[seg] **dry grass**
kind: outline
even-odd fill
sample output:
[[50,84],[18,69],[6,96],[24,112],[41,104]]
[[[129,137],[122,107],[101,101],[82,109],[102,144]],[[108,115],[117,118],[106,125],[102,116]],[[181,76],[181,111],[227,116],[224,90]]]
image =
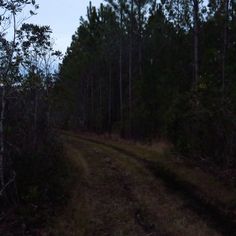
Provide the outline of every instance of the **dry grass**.
[[[173,193],[166,186],[161,179],[157,179],[142,163],[128,155],[112,148],[108,145],[116,145],[118,147],[141,156],[147,160],[158,161],[163,164],[168,164],[168,168],[174,168],[177,162],[173,164],[167,150],[162,146],[149,149],[141,145],[132,145],[124,143],[107,141],[105,146],[98,143],[92,143],[70,134],[65,134],[63,137],[69,161],[73,162],[76,167],[78,173],[75,174],[77,184],[75,185],[71,199],[67,207],[58,217],[52,230],[54,235],[84,235],[88,236],[111,235],[137,236],[152,235],[170,235],[183,236],[187,235],[196,236],[222,235],[209,226],[201,216],[197,215],[188,207],[188,203],[177,194]],[[182,173],[183,169],[180,168],[178,174],[186,176],[191,176],[191,172]]]
[[133,201],[136,209],[139,209],[142,213],[145,223],[149,225],[155,225],[160,232],[165,232],[164,235],[176,235],[181,236],[189,235],[193,236],[198,235],[207,236],[222,235],[213,229],[199,216],[194,213],[186,206],[186,202],[178,196],[174,195],[168,190],[160,179],[158,180],[141,164],[125,155],[105,147],[101,148],[107,153],[111,153],[115,158],[116,165],[125,170],[125,174],[129,180],[129,184],[132,189]]
[[85,230],[87,227],[87,223],[89,219],[87,212],[88,212],[86,198],[84,194],[83,188],[83,184],[87,177],[89,173],[88,167],[81,153],[70,144],[64,142],[66,152],[66,156],[75,168],[71,172],[72,178],[74,179],[72,187],[71,196],[69,200],[67,205],[58,213],[53,225],[49,231],[50,231],[49,235],[62,236],[85,235]]
[[151,146],[145,145],[138,143],[129,143],[123,140],[115,141],[108,139],[104,139],[100,137],[88,136],[87,135],[84,137],[95,141],[104,142],[104,144],[114,147],[120,148],[146,160],[152,161],[156,163],[179,178],[179,181],[186,182],[195,187],[200,194],[210,201],[214,201],[225,207],[227,209],[232,209],[236,207],[236,190],[233,188],[220,181],[216,177],[209,173],[207,173],[194,164],[194,162],[189,161],[187,162],[184,160],[172,155],[170,151],[172,147],[168,143],[164,142],[156,143]]

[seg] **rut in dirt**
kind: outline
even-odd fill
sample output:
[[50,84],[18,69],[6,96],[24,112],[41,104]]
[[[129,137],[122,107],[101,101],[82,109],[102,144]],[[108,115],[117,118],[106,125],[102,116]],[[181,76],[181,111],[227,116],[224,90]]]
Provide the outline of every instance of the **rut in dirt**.
[[[120,144],[114,145],[97,140],[93,140],[79,136],[67,134],[63,135],[62,140],[68,150],[67,156],[78,169],[78,174],[75,185],[73,201],[63,220],[63,224],[66,222],[62,230],[56,232],[67,232],[67,236],[103,236],[108,235],[117,236],[121,235],[130,236],[181,236],[190,235],[207,236],[234,235],[234,226],[232,220],[220,215],[218,209],[213,208],[214,211],[209,211],[211,205],[202,200],[196,192],[193,186],[186,182],[181,182],[173,173],[159,165],[153,160],[145,159],[146,156],[139,155],[128,149],[124,149]],[[54,235],[64,235],[63,234],[52,234]]]
[[92,139],[83,137],[82,140],[85,140],[89,142],[94,143],[111,148],[117,151],[126,155],[130,158],[132,158],[141,163],[158,179],[162,179],[165,184],[168,188],[173,194],[177,194],[186,202],[186,206],[200,216],[210,227],[214,227],[218,231],[224,235],[235,235],[236,229],[236,221],[235,216],[230,213],[220,210],[225,207],[220,205],[220,203],[216,202],[213,203],[203,198],[196,190],[194,186],[189,183],[185,181],[179,180],[175,174],[159,165],[156,162],[145,159],[143,157],[139,156],[134,153],[111,144],[109,144]]

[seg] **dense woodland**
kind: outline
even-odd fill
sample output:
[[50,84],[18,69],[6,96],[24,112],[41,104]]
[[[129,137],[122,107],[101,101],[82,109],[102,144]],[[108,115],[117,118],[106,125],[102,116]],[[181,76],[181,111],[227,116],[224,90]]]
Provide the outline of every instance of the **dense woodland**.
[[[42,223],[46,216],[52,214],[54,205],[65,201],[68,184],[68,165],[63,158],[63,150],[55,131],[65,129],[100,134],[117,135],[124,139],[148,143],[164,140],[171,144],[175,152],[191,159],[225,169],[234,169],[236,165],[236,32],[236,0],[160,0],[105,0],[98,9],[90,3],[87,9],[87,17],[80,20],[80,24],[64,57],[60,52],[54,50],[50,27],[31,24],[26,21],[37,13],[39,6],[34,0],[0,0],[0,216],[0,220],[4,219],[9,208],[20,204],[19,214],[31,225]],[[35,210],[39,206],[43,209],[41,217],[35,217]],[[56,70],[57,64],[61,59],[60,68]]]
[[[18,205],[19,214],[24,223],[28,220],[36,220],[38,224],[45,219],[48,212],[53,210],[52,205],[60,201],[64,193],[62,187],[63,183],[59,181],[66,172],[66,166],[60,158],[62,152],[61,147],[54,135],[50,124],[51,116],[51,91],[56,78],[54,71],[57,63],[61,56],[60,52],[53,49],[54,43],[51,36],[52,32],[49,26],[40,26],[28,23],[28,20],[37,13],[39,7],[34,0],[0,0],[0,7],[0,110],[0,223],[9,215],[9,210],[13,209]],[[36,209],[39,204],[44,210],[44,217],[32,217],[35,213]],[[17,230],[14,235],[20,235]],[[10,229],[15,230],[11,224]],[[2,235],[1,226],[0,233]]]
[[59,77],[56,87],[58,121],[61,127],[99,133],[115,133],[124,138],[149,142],[154,139],[163,139],[168,140],[174,144],[178,151],[198,160],[204,159],[223,166],[230,166],[235,163],[236,125],[235,121],[236,91],[235,75],[236,69],[236,28],[235,15],[236,5],[235,1],[188,1],[114,0],[105,1],[97,10],[90,2],[87,11],[87,19],[81,18],[81,24],[72,38],[72,42],[60,66]]

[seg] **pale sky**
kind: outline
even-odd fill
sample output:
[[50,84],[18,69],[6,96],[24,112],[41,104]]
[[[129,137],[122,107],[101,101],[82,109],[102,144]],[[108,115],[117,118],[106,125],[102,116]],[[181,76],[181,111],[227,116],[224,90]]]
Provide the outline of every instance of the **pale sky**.
[[[50,25],[53,32],[53,37],[55,40],[56,46],[55,44],[55,49],[62,51],[64,53],[67,47],[70,45],[72,36],[76,30],[78,28],[81,16],[86,16],[86,9],[89,4],[89,0],[37,0],[37,2],[40,6],[39,10],[37,15],[32,17],[29,21],[36,24],[43,25]],[[91,0],[92,4],[98,7],[103,0]]]

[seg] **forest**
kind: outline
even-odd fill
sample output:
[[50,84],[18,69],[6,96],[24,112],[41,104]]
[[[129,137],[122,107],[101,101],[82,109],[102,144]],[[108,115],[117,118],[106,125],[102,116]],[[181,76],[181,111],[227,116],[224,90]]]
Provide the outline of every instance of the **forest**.
[[235,164],[236,139],[235,106],[235,77],[236,62],[235,58],[236,42],[235,34],[236,27],[235,16],[236,5],[235,1],[163,1],[144,1],[107,1],[97,9],[90,4],[88,10],[86,19],[81,18],[81,24],[73,36],[71,44],[67,51],[59,70],[59,79],[55,87],[55,91],[59,100],[57,109],[60,126],[89,132],[117,134],[126,139],[141,140],[149,143],[154,139],[166,139],[173,143],[178,151],[193,158],[202,158],[219,165],[230,166]]
[[[99,236],[112,235],[136,236],[151,235],[234,235],[236,228],[236,83],[236,0],[104,0],[97,8],[90,2],[87,8],[87,17],[80,17],[80,23],[72,38],[65,55],[54,49],[53,33],[50,27],[28,23],[40,10],[40,1],[30,0],[0,0],[0,236],[53,235]],[[157,196],[161,203],[158,210],[154,200]],[[126,226],[118,223],[117,219],[128,221]],[[127,213],[117,209],[112,205],[112,201]],[[114,209],[111,215],[102,209]],[[176,219],[184,219],[182,223],[176,223]],[[177,203],[182,204],[181,210],[177,207]],[[81,203],[75,202],[78,196]],[[107,213],[111,220],[104,217]],[[166,205],[173,207],[166,210]],[[162,196],[157,190],[159,186]],[[112,191],[118,194],[110,195]]]

